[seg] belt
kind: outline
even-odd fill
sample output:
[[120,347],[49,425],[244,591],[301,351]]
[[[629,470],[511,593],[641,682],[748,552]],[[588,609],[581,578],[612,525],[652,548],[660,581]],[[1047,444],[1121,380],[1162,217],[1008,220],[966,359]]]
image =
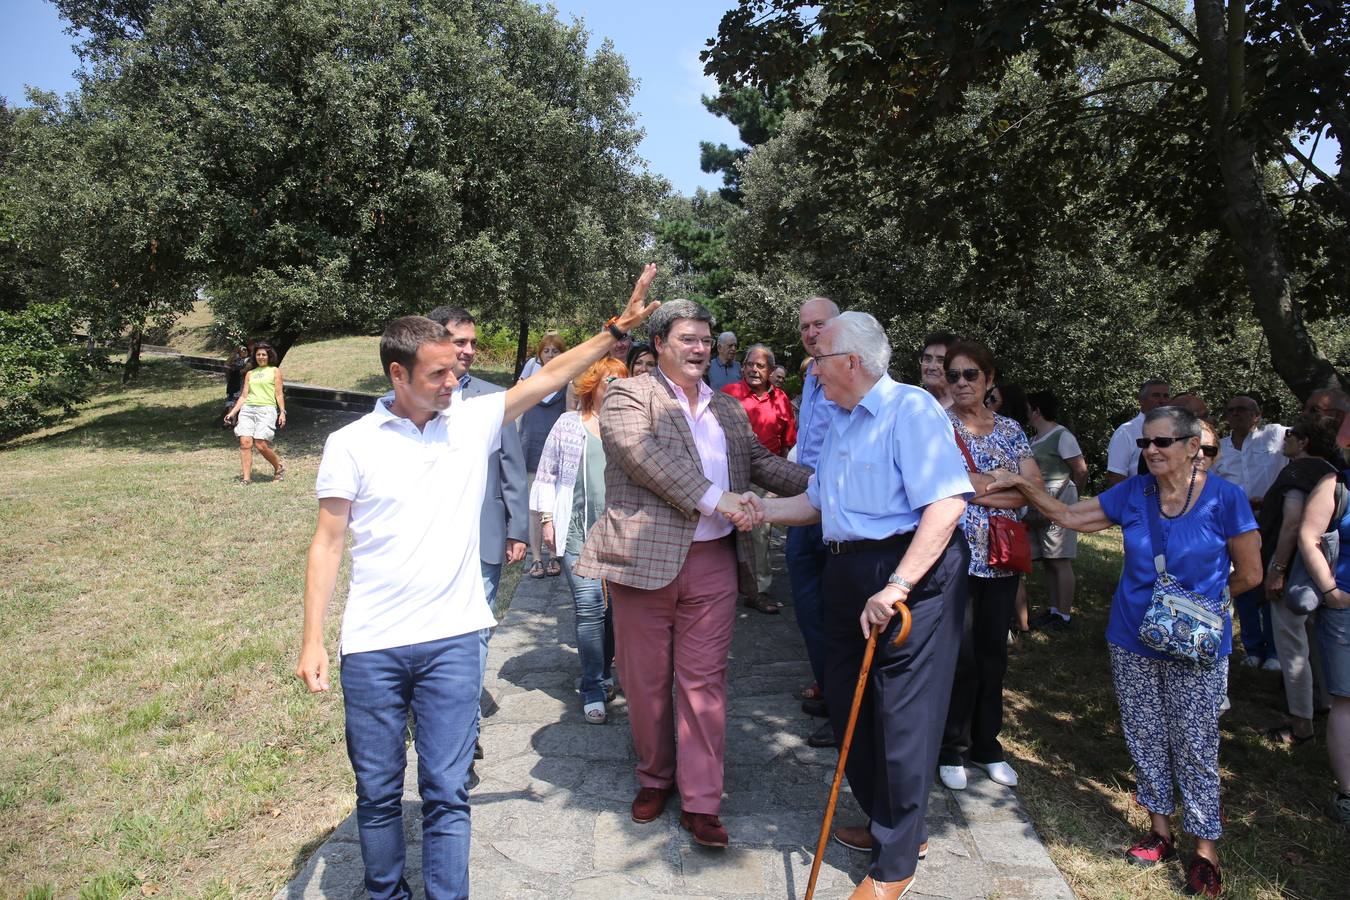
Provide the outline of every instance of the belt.
[[825,541],[826,548],[831,555],[843,555],[870,550],[888,549],[907,545],[912,537],[912,533],[908,532],[877,540]]

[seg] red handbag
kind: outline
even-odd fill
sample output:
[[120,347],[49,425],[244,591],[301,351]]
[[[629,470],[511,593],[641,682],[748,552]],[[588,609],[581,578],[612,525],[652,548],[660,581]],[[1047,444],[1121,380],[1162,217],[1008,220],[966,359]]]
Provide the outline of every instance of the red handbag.
[[[988,563],[991,567],[1007,569],[1029,574],[1032,570],[1031,550],[1028,530],[1023,523],[1009,517],[995,514],[989,514]],[[969,471],[973,473],[979,471],[960,433],[954,430],[955,439],[965,458]]]

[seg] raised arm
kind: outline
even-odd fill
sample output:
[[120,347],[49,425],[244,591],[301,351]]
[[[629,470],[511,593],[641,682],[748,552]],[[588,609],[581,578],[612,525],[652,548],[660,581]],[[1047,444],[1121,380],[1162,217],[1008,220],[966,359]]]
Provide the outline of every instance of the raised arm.
[[[521,381],[507,390],[503,424],[513,421],[548,395],[564,388],[569,382],[610,351],[617,339],[606,329],[574,348],[557,356],[527,380]],[[647,319],[660,306],[658,302],[646,303],[646,296],[656,272],[656,266],[649,263],[637,281],[626,307],[618,316],[615,325],[621,332],[629,332]]]
[[1059,525],[1081,533],[1087,533],[1105,530],[1114,524],[1106,515],[1097,499],[1090,498],[1069,506],[1046,492],[1039,478],[1034,482],[1019,473],[1011,473],[1004,470],[997,470],[991,483],[994,489],[1014,488],[1049,519]]

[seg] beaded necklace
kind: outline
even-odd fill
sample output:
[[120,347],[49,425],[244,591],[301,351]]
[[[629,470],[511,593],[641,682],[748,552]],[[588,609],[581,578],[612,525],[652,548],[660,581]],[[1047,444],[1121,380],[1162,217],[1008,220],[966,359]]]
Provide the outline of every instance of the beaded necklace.
[[1175,519],[1185,514],[1190,505],[1198,475],[1198,466],[1193,466],[1187,494],[1182,508],[1176,515],[1170,515],[1166,513],[1162,503],[1161,493],[1160,489],[1156,491],[1156,495],[1160,514],[1167,519]]

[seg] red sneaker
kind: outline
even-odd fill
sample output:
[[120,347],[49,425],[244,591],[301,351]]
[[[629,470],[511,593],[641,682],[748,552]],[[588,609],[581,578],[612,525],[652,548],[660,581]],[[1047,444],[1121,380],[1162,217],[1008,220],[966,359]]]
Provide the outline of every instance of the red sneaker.
[[1188,865],[1185,893],[1189,895],[1197,895],[1213,898],[1219,896],[1222,890],[1222,882],[1219,867],[1204,857],[1196,855]]
[[1148,835],[1139,841],[1126,852],[1127,861],[1132,864],[1140,866],[1151,866],[1174,859],[1176,855],[1173,840],[1151,831]]

